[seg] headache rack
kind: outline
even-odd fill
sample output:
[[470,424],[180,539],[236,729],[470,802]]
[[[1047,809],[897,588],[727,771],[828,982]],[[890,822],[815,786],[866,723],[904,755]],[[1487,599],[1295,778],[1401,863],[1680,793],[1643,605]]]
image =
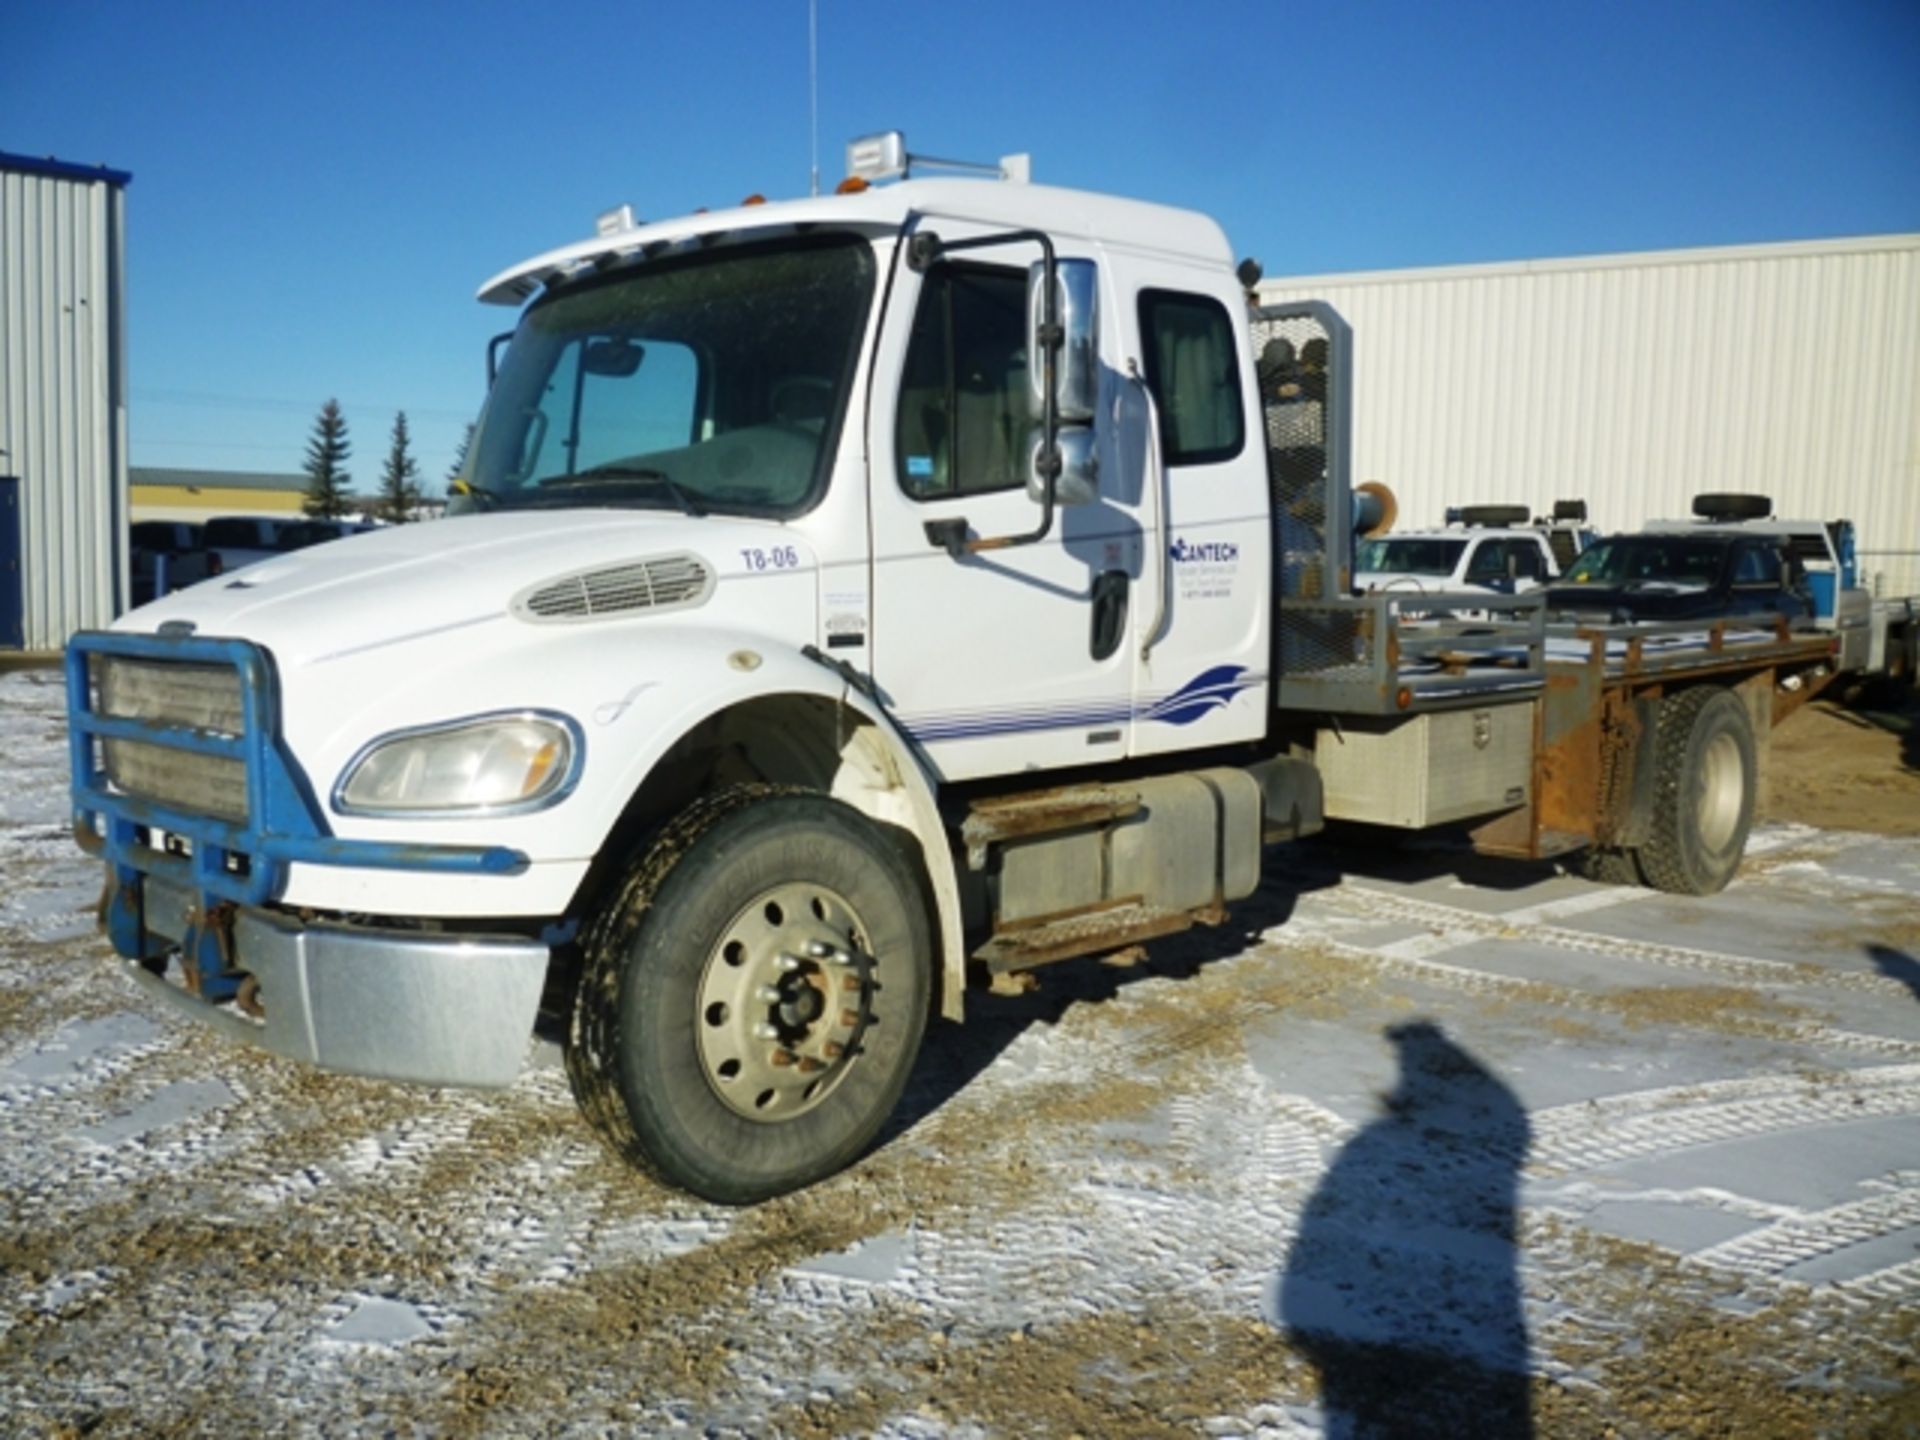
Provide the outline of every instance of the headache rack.
[[[1462,592],[1381,591],[1329,600],[1281,599],[1277,621],[1279,654],[1277,702],[1281,709],[1328,713],[1393,715],[1532,696],[1545,685],[1547,650],[1544,598],[1538,591],[1518,597]],[[1458,619],[1460,611],[1487,618]]]

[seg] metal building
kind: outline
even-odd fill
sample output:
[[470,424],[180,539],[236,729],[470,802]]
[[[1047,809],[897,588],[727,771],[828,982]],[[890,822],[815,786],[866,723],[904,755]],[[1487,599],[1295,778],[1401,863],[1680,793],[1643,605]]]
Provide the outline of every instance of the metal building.
[[1353,324],[1355,357],[1354,478],[1386,481],[1401,499],[1401,526],[1439,524],[1448,505],[1521,502],[1542,511],[1559,498],[1586,498],[1594,522],[1609,532],[1689,514],[1693,495],[1711,490],[1770,494],[1779,516],[1852,519],[1857,525],[1864,577],[1884,594],[1920,594],[1920,235],[1904,235],[1411,270],[1277,278],[1259,286],[1263,301],[1326,298]]
[[127,431],[124,305],[124,191],[128,173],[0,153],[0,649],[57,650],[75,629],[110,623],[126,593]]

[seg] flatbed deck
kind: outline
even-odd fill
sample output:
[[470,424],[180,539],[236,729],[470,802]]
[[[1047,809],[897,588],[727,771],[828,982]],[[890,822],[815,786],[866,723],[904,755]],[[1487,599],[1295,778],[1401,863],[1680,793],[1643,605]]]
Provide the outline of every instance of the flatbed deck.
[[[1528,698],[1547,689],[1551,675],[1597,677],[1603,686],[1637,687],[1679,678],[1703,678],[1772,667],[1814,669],[1831,660],[1836,640],[1824,630],[1796,629],[1782,616],[1734,617],[1710,621],[1644,622],[1607,626],[1548,624],[1542,595],[1507,597],[1473,594],[1380,592],[1341,600],[1282,603],[1278,708],[1318,714],[1410,714]],[[1451,618],[1459,609],[1483,612],[1485,619]]]

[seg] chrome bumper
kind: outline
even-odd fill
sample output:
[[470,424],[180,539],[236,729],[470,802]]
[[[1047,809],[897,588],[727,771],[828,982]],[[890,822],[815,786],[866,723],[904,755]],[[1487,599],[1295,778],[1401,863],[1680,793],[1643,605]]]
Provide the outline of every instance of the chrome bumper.
[[[122,960],[125,969],[153,993],[235,1039],[333,1071],[430,1084],[501,1087],[514,1081],[525,1058],[547,969],[548,947],[525,939],[375,929],[322,922],[304,924],[274,912],[241,907],[232,920],[232,966],[252,977],[258,988],[250,992],[264,1018],[212,1003],[136,960]],[[144,931],[179,946],[188,942],[195,899],[192,889],[148,875],[141,888]],[[185,971],[177,956],[169,971]]]

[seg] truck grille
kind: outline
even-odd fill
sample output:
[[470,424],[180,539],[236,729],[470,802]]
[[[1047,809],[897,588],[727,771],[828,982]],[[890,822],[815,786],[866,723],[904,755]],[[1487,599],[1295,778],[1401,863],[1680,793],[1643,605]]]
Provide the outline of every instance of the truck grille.
[[[230,666],[149,662],[116,657],[96,657],[92,663],[98,714],[238,738],[244,733],[244,713],[239,672]],[[193,814],[205,814],[242,824],[249,816],[245,764],[238,759],[196,754],[170,747],[126,740],[103,739],[105,774],[115,787],[130,795]]]

